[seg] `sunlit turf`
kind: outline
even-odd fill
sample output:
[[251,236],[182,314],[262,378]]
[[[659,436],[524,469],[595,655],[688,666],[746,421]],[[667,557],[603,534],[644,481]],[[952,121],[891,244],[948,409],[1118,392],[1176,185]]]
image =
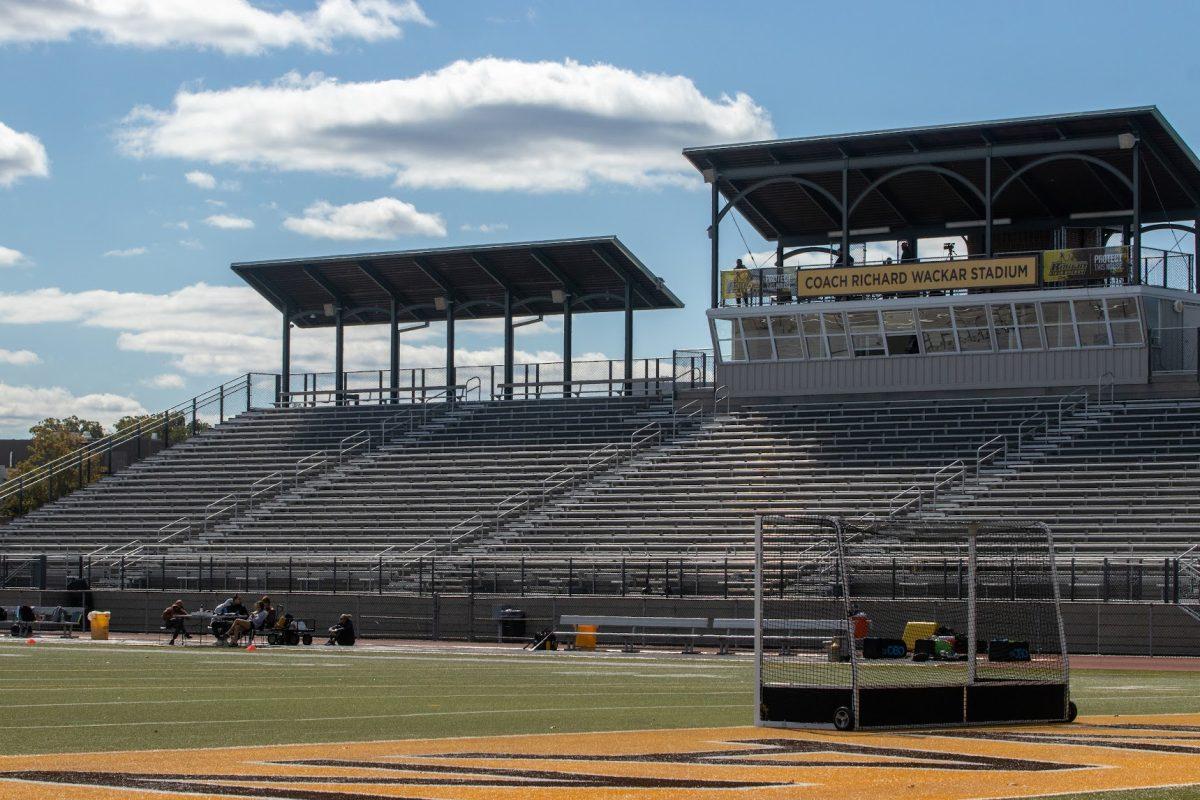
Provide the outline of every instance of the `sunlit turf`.
[[[634,656],[475,650],[455,653],[421,649],[340,650],[322,647],[263,649],[255,653],[196,645],[180,648],[146,645],[41,642],[36,646],[0,640],[0,754],[200,747],[505,734],[741,725],[750,723],[753,673],[750,658],[642,654]],[[1200,672],[1109,670],[1076,670],[1072,676],[1072,696],[1084,714],[1200,713]],[[1116,800],[1176,800],[1200,798],[1200,787],[1091,796]]]

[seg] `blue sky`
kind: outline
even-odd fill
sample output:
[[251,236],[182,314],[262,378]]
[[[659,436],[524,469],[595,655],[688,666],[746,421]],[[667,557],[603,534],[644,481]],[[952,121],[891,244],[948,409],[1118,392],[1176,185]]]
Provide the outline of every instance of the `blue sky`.
[[[643,2],[423,3],[377,0],[301,0],[291,3],[220,0],[162,3],[154,21],[129,15],[127,0],[35,2],[0,0],[0,268],[0,435],[20,435],[34,418],[73,411],[109,419],[122,412],[163,407],[243,371],[275,366],[278,325],[270,309],[246,292],[228,269],[230,261],[616,233],[686,302],[685,311],[638,314],[636,354],[645,357],[706,343],[708,193],[677,153],[681,147],[772,135],[795,136],[1157,103],[1187,141],[1200,142],[1200,110],[1194,101],[1200,66],[1194,42],[1200,11],[1186,3],[775,3]],[[589,315],[577,320],[575,352],[620,355],[620,318]],[[386,360],[380,330],[349,335],[347,368],[376,368]],[[553,358],[562,342],[554,325],[523,329],[517,346],[526,358]],[[460,361],[488,362],[500,346],[496,330],[460,330]],[[439,330],[406,338],[405,366],[440,365]],[[297,336],[297,359],[308,369],[327,368],[332,356],[322,333]],[[722,231],[729,261],[744,251],[734,231]]]

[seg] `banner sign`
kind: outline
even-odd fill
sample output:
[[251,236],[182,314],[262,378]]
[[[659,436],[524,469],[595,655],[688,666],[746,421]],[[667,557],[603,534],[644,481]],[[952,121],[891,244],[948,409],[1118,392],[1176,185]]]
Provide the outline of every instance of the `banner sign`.
[[782,291],[789,296],[795,284],[796,267],[769,267],[758,269],[740,269],[726,270],[721,273],[721,293],[724,300],[736,300],[740,298],[778,297]]
[[796,296],[808,297],[985,288],[1026,287],[1036,285],[1038,256],[1025,256],[940,262],[902,263],[872,266],[801,270],[796,273]]
[[1100,248],[1078,248],[1045,251],[1042,255],[1042,283],[1057,283],[1128,277],[1130,262],[1129,248],[1124,246]]

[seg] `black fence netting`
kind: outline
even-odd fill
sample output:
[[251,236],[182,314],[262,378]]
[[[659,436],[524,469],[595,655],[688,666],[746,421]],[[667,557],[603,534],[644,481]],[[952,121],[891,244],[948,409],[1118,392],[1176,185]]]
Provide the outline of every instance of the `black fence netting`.
[[759,668],[762,718],[769,723],[883,726],[1064,719],[1067,715],[1067,664],[1052,540],[1045,525],[950,522],[864,528],[833,517],[765,517],[759,523],[756,577],[756,654]]

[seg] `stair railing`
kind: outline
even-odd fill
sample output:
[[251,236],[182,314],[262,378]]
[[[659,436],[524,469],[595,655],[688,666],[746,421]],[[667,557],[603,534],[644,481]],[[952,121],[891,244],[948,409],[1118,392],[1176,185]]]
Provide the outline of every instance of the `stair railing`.
[[229,493],[211,502],[204,507],[201,518],[201,530],[207,534],[210,524],[225,516],[236,516],[241,501],[236,493]]
[[264,501],[282,491],[285,486],[285,480],[282,472],[276,471],[255,481],[248,487],[246,495],[246,511],[252,510],[257,499],[275,490],[274,494],[264,497]]
[[[933,476],[932,493],[932,502],[937,503],[939,492],[943,487],[952,487],[955,481],[960,482],[960,488],[965,490],[966,472],[966,466],[962,460],[955,460],[936,471]],[[950,473],[944,477],[941,476],[946,472]]]
[[1109,391],[1109,403],[1115,403],[1115,374],[1111,371],[1106,371],[1098,377],[1097,384],[1097,404],[1103,403],[1103,393],[1106,386]]
[[1002,456],[1007,458],[1008,452],[1008,440],[1004,434],[998,434],[976,448],[975,463],[975,476],[977,480],[981,477],[981,471],[984,464],[994,462],[997,457]]

